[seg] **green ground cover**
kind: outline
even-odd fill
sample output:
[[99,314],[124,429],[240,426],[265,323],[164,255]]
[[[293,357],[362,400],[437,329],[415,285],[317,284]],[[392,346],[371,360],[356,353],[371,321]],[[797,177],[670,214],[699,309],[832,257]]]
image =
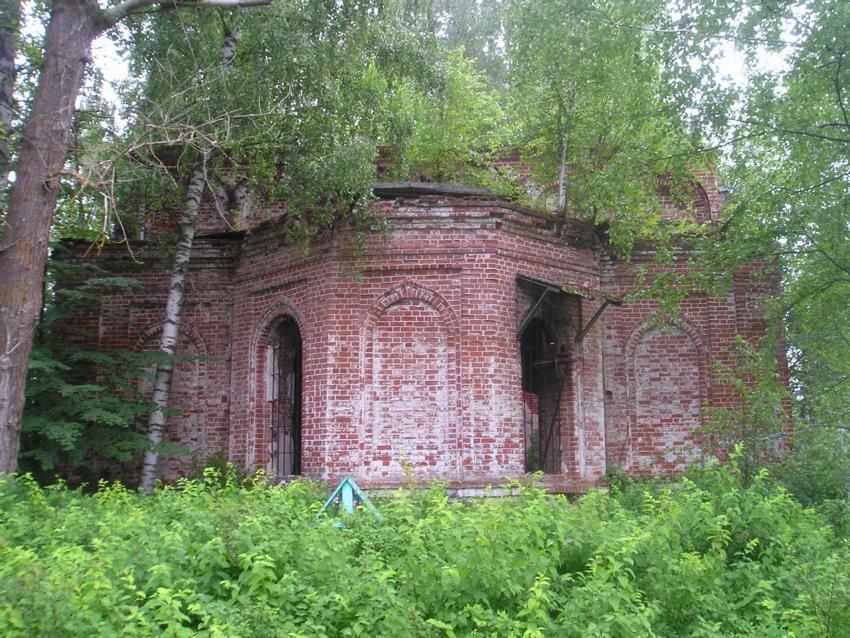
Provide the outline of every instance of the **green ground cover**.
[[850,546],[841,530],[761,475],[745,487],[733,470],[716,467],[670,484],[634,486],[590,493],[573,502],[526,487],[519,497],[453,501],[438,487],[379,500],[380,522],[362,508],[335,528],[333,519],[315,520],[326,490],[306,481],[275,489],[258,480],[243,486],[208,473],[204,480],[184,482],[144,498],[119,486],[102,486],[93,496],[62,487],[41,488],[26,477],[0,485],[0,632],[6,636],[243,636],[623,636],[850,636]]

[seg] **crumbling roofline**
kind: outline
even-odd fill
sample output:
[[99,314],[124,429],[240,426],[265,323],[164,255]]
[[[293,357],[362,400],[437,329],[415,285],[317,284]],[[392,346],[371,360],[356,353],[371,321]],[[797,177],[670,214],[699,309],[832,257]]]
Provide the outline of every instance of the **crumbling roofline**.
[[373,187],[373,191],[376,197],[390,199],[401,196],[433,195],[456,196],[468,196],[500,198],[488,189],[481,187],[475,187],[457,184],[450,184],[426,182],[398,181],[400,182],[376,182]]

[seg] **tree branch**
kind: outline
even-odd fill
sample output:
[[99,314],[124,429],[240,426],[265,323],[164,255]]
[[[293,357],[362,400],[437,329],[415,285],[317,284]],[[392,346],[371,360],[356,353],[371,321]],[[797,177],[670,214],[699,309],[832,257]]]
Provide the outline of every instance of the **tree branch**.
[[823,248],[819,243],[814,240],[811,236],[807,235],[806,237],[818,253],[822,255],[828,262],[840,272],[850,275],[850,266],[841,263]]
[[123,2],[113,6],[103,12],[105,19],[110,26],[116,23],[132,13],[138,12],[151,7],[209,7],[234,8],[269,5],[272,0],[198,0],[192,1],[170,0],[123,0]]
[[821,134],[806,130],[788,128],[783,126],[773,125],[756,120],[745,119],[743,120],[737,120],[730,118],[730,121],[736,121],[740,123],[764,128],[770,131],[805,137],[809,137],[820,140],[843,144],[850,144],[850,137],[839,137]]
[[783,315],[790,311],[803,302],[808,299],[816,297],[821,294],[825,293],[835,285],[844,284],[848,282],[848,278],[834,278],[818,286],[803,291],[794,298],[783,304],[780,311]]
[[843,51],[838,60],[835,73],[833,77],[833,83],[835,88],[838,105],[843,117],[844,124],[849,134],[850,132],[850,117],[844,103],[843,90],[841,79],[841,68],[846,56]]
[[808,186],[796,188],[788,188],[784,187],[777,188],[778,192],[782,192],[794,195],[798,195],[818,190],[819,189],[836,181],[842,180],[850,176],[850,171],[845,172],[825,178],[819,182]]
[[660,163],[683,157],[694,155],[707,154],[731,146],[740,141],[764,137],[769,134],[765,131],[754,132],[738,135],[732,137],[707,146],[701,146],[697,148],[664,156],[646,159],[647,163]]

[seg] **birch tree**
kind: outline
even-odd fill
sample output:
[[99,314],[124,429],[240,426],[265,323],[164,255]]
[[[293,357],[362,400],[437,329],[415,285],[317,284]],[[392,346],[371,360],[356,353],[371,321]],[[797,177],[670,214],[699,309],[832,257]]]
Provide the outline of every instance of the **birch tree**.
[[[214,140],[202,139],[196,153],[178,225],[178,239],[172,262],[171,276],[162,326],[159,349],[163,356],[157,366],[153,381],[152,407],[148,421],[147,436],[150,444],[144,455],[140,485],[142,490],[148,493],[152,491],[159,455],[158,447],[162,440],[173,377],[174,359],[177,350],[184,297],[184,289],[197,222],[198,214],[205,188],[208,161],[214,149]],[[222,44],[220,48],[218,74],[226,75],[236,55],[236,32],[225,25]]]
[[653,39],[653,31],[662,31],[668,19],[664,3],[653,0],[614,3],[579,0],[555,0],[543,3],[524,0],[507,2],[506,31],[511,84],[509,112],[514,113],[520,133],[515,145],[537,166],[536,181],[544,187],[556,182],[554,207],[560,219],[571,216],[598,223],[610,222],[613,241],[626,249],[636,238],[652,236],[658,229],[660,218],[656,179],[685,171],[687,161],[693,161],[687,132],[674,106],[666,102],[662,77],[663,55]]
[[[96,37],[132,14],[159,8],[179,8],[181,3],[168,3],[155,0],[128,0],[103,8],[92,0],[54,0],[51,7],[39,77],[31,107],[21,134],[20,150],[14,165],[15,179],[11,186],[0,245],[0,473],[14,472],[17,464],[27,365],[35,328],[42,302],[42,282],[59,181],[66,155],[75,103],[90,56],[91,44]],[[233,7],[267,4],[270,0],[199,0],[190,6],[216,6]]]
[[165,425],[173,375],[174,359],[177,349],[184,297],[184,288],[197,222],[198,213],[205,186],[205,176],[210,150],[203,147],[198,153],[194,163],[179,223],[179,236],[173,260],[159,348],[164,356],[157,366],[153,382],[152,407],[148,421],[147,436],[150,444],[144,455],[141,479],[141,489],[148,493],[152,490],[159,455],[158,446],[161,442]]
[[[799,469],[824,463],[843,473],[843,489],[846,496],[850,466],[847,455],[850,426],[850,303],[850,45],[850,4],[842,0],[783,1],[765,3],[724,1],[697,3],[681,15],[707,38],[733,41],[746,63],[737,108],[729,109],[721,121],[701,104],[693,112],[715,128],[715,136],[728,158],[722,169],[734,195],[729,210],[727,239],[713,254],[722,269],[730,273],[750,259],[769,259],[780,268],[782,287],[769,305],[787,340],[792,381],[801,428],[796,448]],[[806,469],[807,479],[829,482],[826,471],[817,475]],[[835,463],[836,449],[844,462]]]
[[430,181],[455,181],[467,184],[486,183],[491,171],[492,160],[501,150],[504,115],[497,92],[488,87],[484,75],[476,72],[472,61],[464,56],[464,48],[460,47],[448,53],[445,63],[441,64],[442,74],[439,88],[429,95],[413,90],[408,100],[413,110],[413,126],[406,150],[405,164],[423,179]]

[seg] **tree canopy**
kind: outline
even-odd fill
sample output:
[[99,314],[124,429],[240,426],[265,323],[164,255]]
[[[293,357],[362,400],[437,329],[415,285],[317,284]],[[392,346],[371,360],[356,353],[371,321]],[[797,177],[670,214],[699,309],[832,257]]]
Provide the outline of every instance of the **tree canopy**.
[[659,181],[697,168],[688,131],[666,92],[661,76],[668,53],[655,32],[670,20],[665,3],[652,0],[618,3],[563,0],[543,3],[517,0],[508,4],[506,23],[510,77],[510,109],[515,117],[517,132],[516,145],[536,165],[535,178],[544,185],[559,175],[559,199],[557,207],[561,215],[611,223],[615,243],[626,245],[638,239],[652,237],[660,222]]
[[[748,80],[722,125],[716,128],[716,139],[726,143],[721,171],[735,197],[729,210],[730,225],[726,244],[720,249],[722,263],[729,269],[756,254],[775,259],[782,273],[782,294],[773,304],[774,319],[784,325],[798,405],[809,426],[821,424],[846,431],[850,415],[850,333],[847,329],[850,288],[850,100],[850,5],[839,0],[811,0],[748,6],[740,13],[738,3],[720,3],[704,9],[715,18],[717,33],[733,40],[748,60]],[[773,65],[764,65],[763,60],[772,55]]]

